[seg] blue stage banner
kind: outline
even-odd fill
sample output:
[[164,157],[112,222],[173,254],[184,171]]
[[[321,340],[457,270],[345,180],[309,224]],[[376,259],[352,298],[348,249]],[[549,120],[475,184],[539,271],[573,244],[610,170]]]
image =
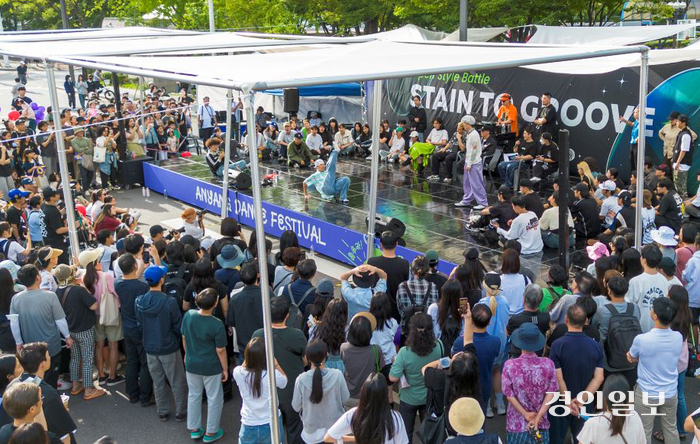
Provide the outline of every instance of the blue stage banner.
[[[287,230],[292,230],[297,234],[300,243],[303,247],[347,264],[355,266],[366,262],[367,256],[365,235],[267,202],[263,202],[263,221],[266,234],[277,237]],[[143,163],[145,186],[157,192],[209,211],[215,214],[220,214],[223,200],[222,187],[147,163]],[[243,225],[255,227],[253,197],[231,190],[228,194],[228,215],[235,218]],[[398,247],[396,252],[410,262],[420,253],[404,247]],[[441,261],[438,267],[440,271],[449,274],[454,267],[452,263]],[[379,248],[379,241],[375,238],[375,249]]]

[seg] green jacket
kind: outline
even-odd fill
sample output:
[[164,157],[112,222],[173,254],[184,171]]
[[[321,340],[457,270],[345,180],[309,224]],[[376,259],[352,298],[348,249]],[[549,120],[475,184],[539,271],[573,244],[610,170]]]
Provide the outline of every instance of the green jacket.
[[82,155],[86,154],[91,155],[94,153],[94,148],[91,139],[84,137],[82,139],[78,139],[77,137],[71,140],[71,145],[77,155]]
[[302,141],[298,146],[294,140],[293,142],[289,143],[287,152],[289,164],[296,162],[304,161],[308,167],[309,163],[317,158],[310,150],[306,143]]

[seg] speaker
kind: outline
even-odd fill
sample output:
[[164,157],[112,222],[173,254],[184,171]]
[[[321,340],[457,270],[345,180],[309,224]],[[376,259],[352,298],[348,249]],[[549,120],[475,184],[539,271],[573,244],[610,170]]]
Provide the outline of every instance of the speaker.
[[386,230],[393,232],[399,239],[405,234],[406,228],[405,224],[397,218],[393,218],[386,224]]
[[239,190],[246,190],[251,188],[252,184],[252,180],[250,175],[244,172],[234,171],[230,171],[230,176],[229,185]]
[[299,92],[298,88],[290,88],[288,89],[284,89],[283,101],[284,103],[284,113],[291,113],[298,112],[299,108]]
[[[405,234],[406,228],[405,224],[397,218],[388,218],[383,216],[377,215],[375,222],[375,234],[377,237],[381,236],[381,233],[385,231],[391,231],[401,241],[401,237]],[[368,217],[366,217],[366,223],[368,227]]]
[[118,176],[119,182],[125,185],[128,189],[135,184],[144,184],[143,167],[143,163],[152,161],[153,157],[142,156],[134,159],[122,160],[118,161],[119,168],[118,169]]

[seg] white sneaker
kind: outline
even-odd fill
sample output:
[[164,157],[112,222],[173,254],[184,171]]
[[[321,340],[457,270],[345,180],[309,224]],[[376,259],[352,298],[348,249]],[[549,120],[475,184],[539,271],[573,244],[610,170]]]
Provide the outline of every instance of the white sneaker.
[[483,205],[477,205],[473,207],[473,210],[479,211],[484,209],[487,208]]
[[486,413],[486,417],[488,418],[492,418],[494,417],[494,413],[493,413],[491,405],[489,404],[487,407]]
[[371,160],[372,158],[372,156],[370,155],[366,157],[366,160]]
[[498,415],[505,415],[506,413],[506,406],[502,404],[497,404],[497,411]]
[[396,161],[392,158],[389,158],[388,161],[388,163],[393,163]]
[[530,180],[533,182],[540,182],[541,180],[541,178],[539,177],[532,177]]
[[445,177],[447,178],[443,179],[443,182],[445,183],[449,183],[453,180],[450,178]]

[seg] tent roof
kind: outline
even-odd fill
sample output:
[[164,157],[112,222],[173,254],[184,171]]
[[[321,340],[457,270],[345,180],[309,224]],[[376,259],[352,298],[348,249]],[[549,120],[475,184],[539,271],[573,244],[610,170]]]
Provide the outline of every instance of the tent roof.
[[[539,46],[535,45],[454,43],[437,42],[409,43],[382,41],[372,41],[348,45],[336,45],[331,48],[316,48],[307,50],[301,55],[297,52],[243,54],[228,56],[203,56],[195,58],[169,57],[65,57],[47,56],[47,60],[159,78],[167,78],[242,90],[261,90],[402,77],[521,66],[563,60],[573,60],[615,54],[628,54],[641,52],[639,47],[593,47]],[[362,60],[362,63],[351,63],[350,60]]]
[[[355,82],[343,83],[303,87],[299,88],[299,97],[337,96],[352,97],[361,97],[361,87],[359,83]],[[282,96],[283,94],[283,89],[270,89],[263,92],[271,95]]]
[[125,38],[130,39],[149,37],[168,36],[183,36],[201,34],[195,31],[163,29],[165,28],[131,27],[126,27],[122,28],[96,28],[69,30],[22,31],[18,32],[3,32],[0,36],[0,42],[13,42],[17,43],[24,42],[59,42],[69,40],[84,41],[84,40]]
[[382,40],[393,41],[412,41],[416,42],[425,41],[436,41],[445,38],[446,34],[443,32],[438,32],[429,30],[412,24],[409,24],[402,27],[388,31],[368,35],[366,36]]
[[581,27],[534,25],[537,30],[527,44],[554,44],[577,45],[587,44],[604,45],[628,45],[639,44],[676,35],[683,31],[696,28],[699,24],[666,25],[640,26]]
[[[468,28],[467,37],[468,41],[473,42],[486,42],[499,35],[511,29],[507,27],[495,27],[493,28]],[[441,40],[445,41],[459,41],[459,30],[456,30]]]

